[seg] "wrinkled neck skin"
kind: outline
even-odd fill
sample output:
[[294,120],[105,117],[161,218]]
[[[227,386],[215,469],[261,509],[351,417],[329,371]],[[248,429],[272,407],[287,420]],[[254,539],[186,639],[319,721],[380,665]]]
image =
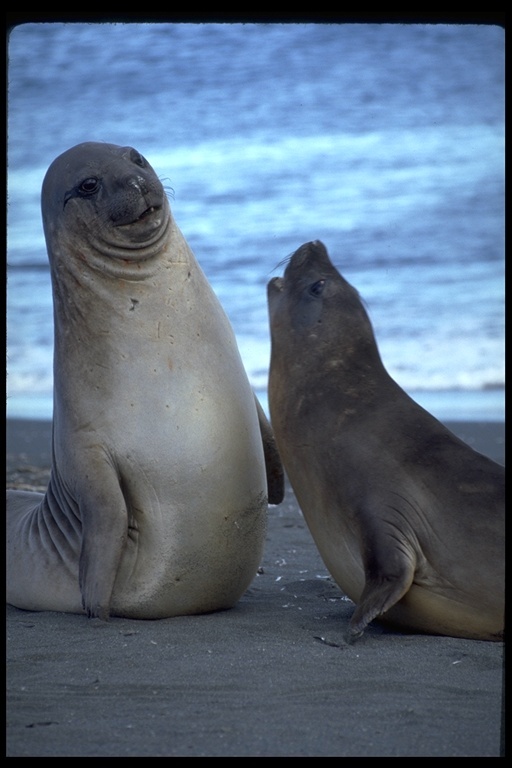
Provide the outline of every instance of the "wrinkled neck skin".
[[[66,226],[66,220],[53,222],[48,216],[44,221],[44,226],[49,258],[54,279],[68,274],[81,286],[94,289],[94,277],[100,278],[109,277],[129,281],[139,281],[151,277],[165,262],[178,263],[188,260],[190,251],[173,218],[166,198],[160,214],[152,223],[147,232],[142,232],[138,235],[128,227],[103,226],[100,221],[97,227],[92,227],[77,214],[72,227]],[[174,244],[172,252],[166,247],[170,241]],[[68,209],[73,208],[73,200],[68,205]]]
[[[218,302],[184,237],[168,211],[157,236],[137,252],[145,258],[123,260],[106,255],[85,241],[65,235],[53,238],[47,247],[51,255],[55,326],[54,368],[55,372],[54,394],[59,403],[58,413],[63,417],[65,411],[73,420],[80,421],[78,411],[82,406],[86,413],[97,408],[83,394],[94,397],[94,393],[110,393],[111,398],[122,397],[127,389],[147,389],[147,375],[159,376],[162,383],[168,380],[174,351],[180,342],[187,345],[191,324],[199,326],[198,334],[205,340],[218,329],[210,327],[212,306],[218,307]],[[226,317],[224,334],[230,339],[232,332]],[[77,382],[81,382],[82,399],[76,397]]]
[[397,386],[385,369],[370,330],[366,328],[364,335],[354,336],[352,344],[345,339],[336,344],[331,341],[324,342],[321,337],[316,338],[314,329],[300,340],[294,339],[294,332],[288,328],[284,334],[271,330],[272,339],[269,380],[270,408],[276,413],[287,414],[285,421],[293,420],[302,413],[307,419],[311,409],[319,408],[325,415],[333,409],[337,419],[345,419],[370,408],[384,396],[383,391],[391,396],[396,391]]
[[165,212],[155,232],[141,243],[133,240],[111,228],[105,235],[99,227],[97,232],[85,231],[87,236],[77,236],[76,230],[63,227],[56,231],[46,231],[52,274],[55,326],[65,335],[76,333],[78,339],[88,333],[97,334],[107,333],[114,315],[126,312],[126,307],[133,312],[141,301],[150,295],[155,298],[154,310],[158,304],[157,295],[175,289],[177,274],[195,263],[195,258],[165,203]]

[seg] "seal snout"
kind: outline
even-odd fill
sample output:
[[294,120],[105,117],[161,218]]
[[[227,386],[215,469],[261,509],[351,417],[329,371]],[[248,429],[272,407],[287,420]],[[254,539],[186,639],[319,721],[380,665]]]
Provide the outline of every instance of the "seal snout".
[[120,188],[113,209],[112,220],[115,227],[135,224],[145,221],[155,214],[159,215],[163,208],[163,201],[164,195],[163,188],[159,188],[157,184],[136,174],[124,178],[120,184]]
[[286,271],[298,269],[304,266],[310,259],[317,260],[328,260],[327,249],[321,240],[314,240],[303,244],[295,251],[290,260]]

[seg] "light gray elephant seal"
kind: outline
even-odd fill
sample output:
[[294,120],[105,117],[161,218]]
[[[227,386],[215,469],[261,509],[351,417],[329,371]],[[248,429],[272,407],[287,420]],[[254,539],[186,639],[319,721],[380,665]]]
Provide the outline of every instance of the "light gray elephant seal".
[[387,373],[381,361],[371,324],[357,292],[335,269],[321,241],[305,243],[292,256],[282,278],[273,278],[268,286],[271,345],[269,388],[270,417],[281,458],[313,537],[327,567],[339,586],[357,605],[350,623],[349,640],[359,636],[376,617],[402,630],[486,640],[501,640],[504,626],[504,468],[471,449],[410,398]]
[[[136,149],[100,143],[82,143],[59,156],[48,169],[42,188],[43,221],[52,275],[55,323],[53,453],[51,477],[46,495],[12,491],[8,495],[7,601],[18,608],[83,613],[103,619],[113,616],[150,619],[228,609],[239,599],[257,572],[264,543],[267,502],[278,503],[283,495],[283,476],[270,427],[250,388],[229,322],[171,214],[166,194],[152,167]],[[269,491],[264,462],[268,463]]]

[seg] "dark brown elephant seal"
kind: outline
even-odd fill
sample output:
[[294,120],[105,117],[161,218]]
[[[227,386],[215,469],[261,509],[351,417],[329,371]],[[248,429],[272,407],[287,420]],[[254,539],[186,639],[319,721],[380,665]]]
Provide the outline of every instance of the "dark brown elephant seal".
[[292,256],[282,278],[275,278],[267,285],[272,346],[269,385],[270,416],[281,459],[320,553],[335,581],[357,605],[350,623],[349,639],[359,636],[375,617],[403,630],[487,640],[501,640],[504,626],[504,468],[470,448],[415,402],[390,378],[381,361],[372,328],[358,293],[334,268],[321,241],[303,244]]
[[53,461],[49,487],[45,494],[10,491],[7,497],[7,601],[21,609],[78,612],[106,619],[109,615],[152,619],[224,609],[236,603],[254,577],[262,557],[268,500],[277,504],[283,495],[283,476],[271,429],[251,390],[228,319],[174,220],[162,184],[145,158],[133,148],[100,143],[81,143],[53,161],[42,184],[42,212],[53,283],[55,340],[54,375]]

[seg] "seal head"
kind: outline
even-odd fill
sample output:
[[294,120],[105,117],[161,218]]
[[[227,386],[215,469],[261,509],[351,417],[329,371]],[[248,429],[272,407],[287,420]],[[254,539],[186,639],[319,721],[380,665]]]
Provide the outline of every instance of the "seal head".
[[120,272],[116,260],[121,262],[121,268],[125,270],[129,264],[138,265],[160,253],[165,243],[171,223],[168,201],[164,188],[147,160],[134,148],[92,142],[86,142],[75,147],[57,158],[50,166],[43,182],[42,199],[43,226],[49,247],[50,260],[56,267],[66,252],[67,241],[64,232],[73,237],[76,248],[85,248],[93,257],[90,265],[102,270]]

